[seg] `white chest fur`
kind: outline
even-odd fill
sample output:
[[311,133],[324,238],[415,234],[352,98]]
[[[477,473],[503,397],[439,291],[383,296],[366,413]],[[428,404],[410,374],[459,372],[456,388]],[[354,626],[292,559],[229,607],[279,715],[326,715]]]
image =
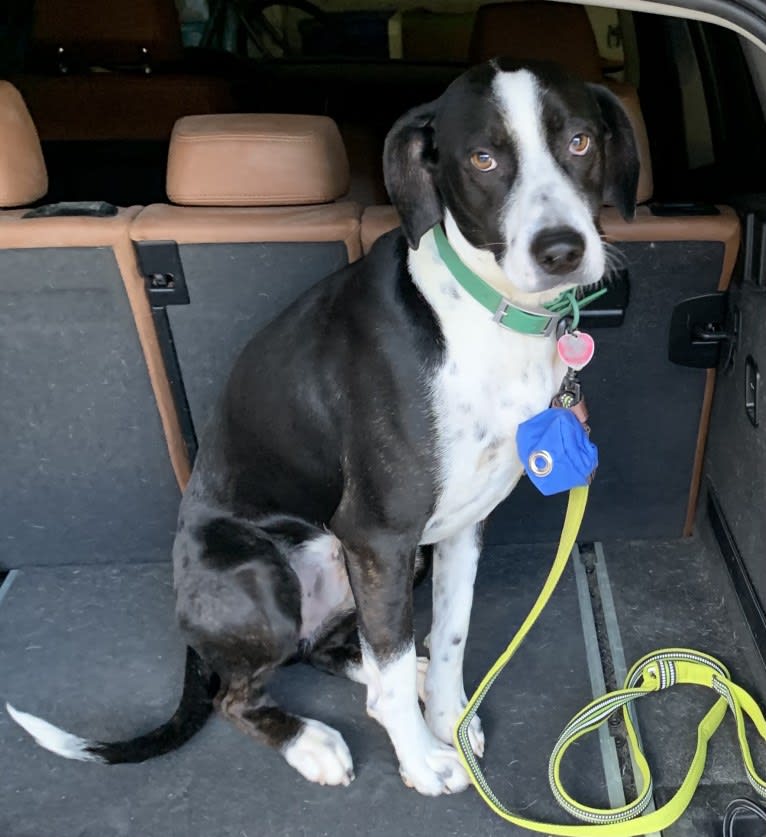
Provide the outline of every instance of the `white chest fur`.
[[409,265],[414,280],[438,316],[446,344],[444,363],[433,379],[432,394],[437,440],[439,488],[435,510],[424,531],[422,543],[434,543],[484,519],[512,490],[524,470],[515,447],[517,425],[546,408],[561,383],[565,370],[558,357],[554,337],[525,336],[492,323],[490,314],[461,288],[438,257],[432,235],[428,233],[422,240],[417,251],[411,251]]

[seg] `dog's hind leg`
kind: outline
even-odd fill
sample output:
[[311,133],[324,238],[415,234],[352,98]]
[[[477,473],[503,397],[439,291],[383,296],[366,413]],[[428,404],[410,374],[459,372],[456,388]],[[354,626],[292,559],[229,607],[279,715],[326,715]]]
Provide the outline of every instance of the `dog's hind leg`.
[[356,612],[344,614],[339,621],[331,626],[310,650],[305,659],[314,667],[331,674],[346,677],[354,682],[365,683],[363,675],[361,649],[359,639]]
[[257,740],[281,752],[287,762],[309,780],[323,784],[348,784],[353,777],[351,756],[341,734],[320,722],[292,714],[276,705],[266,692],[267,683],[275,669],[296,655],[301,637],[301,583],[281,542],[249,522],[221,516],[181,528],[174,549],[178,620],[191,645],[220,677],[222,685],[219,707],[223,715]]
[[220,711],[241,730],[282,753],[287,762],[310,781],[325,785],[348,785],[354,778],[352,760],[347,746],[341,734],[334,729],[318,721],[290,714],[275,704],[265,691],[264,683],[269,673],[261,672],[253,677],[242,676],[233,678],[219,705]]

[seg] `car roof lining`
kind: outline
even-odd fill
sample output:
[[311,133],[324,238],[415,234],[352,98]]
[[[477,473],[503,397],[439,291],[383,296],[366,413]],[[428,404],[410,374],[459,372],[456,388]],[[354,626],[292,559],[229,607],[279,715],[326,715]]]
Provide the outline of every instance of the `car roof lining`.
[[[660,15],[701,21],[718,25],[728,29],[746,38],[766,53],[766,38],[760,38],[742,26],[724,17],[708,12],[666,2],[653,2],[653,0],[588,0],[588,5],[601,7]],[[571,2],[571,0],[548,0],[548,2]]]

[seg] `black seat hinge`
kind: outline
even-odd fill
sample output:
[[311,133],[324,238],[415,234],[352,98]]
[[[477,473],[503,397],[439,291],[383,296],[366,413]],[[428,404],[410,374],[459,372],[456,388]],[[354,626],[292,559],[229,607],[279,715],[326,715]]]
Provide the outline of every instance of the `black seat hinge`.
[[185,305],[191,303],[176,241],[169,241],[134,242],[139,269],[144,279],[157,337],[180,427],[190,464],[194,461],[198,446],[196,433],[167,309],[167,305]]
[[164,307],[170,305],[189,305],[190,299],[177,243],[173,241],[143,241],[135,243],[139,269],[145,280],[146,291],[152,307]]
[[720,365],[725,372],[732,367],[740,328],[740,317],[738,309],[729,306],[727,293],[723,292],[713,292],[688,299],[676,304],[672,314],[669,335],[669,358],[672,363],[695,368],[714,368]]

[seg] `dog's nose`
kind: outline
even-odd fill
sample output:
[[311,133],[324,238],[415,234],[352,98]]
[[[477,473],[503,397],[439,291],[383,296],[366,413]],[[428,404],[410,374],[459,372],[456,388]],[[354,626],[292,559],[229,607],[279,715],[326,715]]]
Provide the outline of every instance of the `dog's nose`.
[[585,248],[585,242],[581,234],[569,227],[556,227],[544,229],[535,235],[531,244],[531,252],[535,260],[546,273],[554,275],[564,275],[572,272],[577,269],[581,262]]

